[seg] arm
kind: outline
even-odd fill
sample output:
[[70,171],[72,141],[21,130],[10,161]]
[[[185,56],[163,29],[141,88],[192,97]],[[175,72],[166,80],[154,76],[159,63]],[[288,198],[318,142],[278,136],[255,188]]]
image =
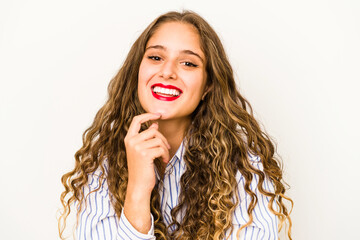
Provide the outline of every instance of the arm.
[[76,229],[76,239],[81,240],[95,239],[102,240],[113,239],[130,240],[143,239],[141,240],[151,239],[155,239],[154,235],[153,218],[150,214],[150,230],[145,234],[138,232],[129,222],[122,211],[120,219],[116,214],[110,200],[106,178],[101,183],[100,189],[87,195],[89,192],[98,188],[98,170],[91,175],[89,175],[89,184],[83,187],[83,192],[86,197],[86,203],[83,201],[83,208],[79,214],[78,223]]
[[[252,191],[256,194],[258,201],[253,211],[253,222],[247,227],[241,230],[239,239],[243,240],[268,239],[278,239],[278,220],[276,216],[272,213],[268,207],[268,205],[271,197],[263,196],[257,188],[258,180],[259,180],[258,176],[254,175],[253,181],[251,183],[250,187]],[[245,180],[239,171],[236,177],[238,182],[238,187],[237,192],[239,200],[240,201],[238,207],[235,209],[233,217],[233,225],[234,229],[231,235],[232,238],[237,239],[236,235],[239,228],[247,223],[249,219],[248,213],[247,212],[250,201],[250,196],[245,192],[244,188]],[[261,162],[259,158],[255,156],[251,156],[250,163],[256,168],[263,171],[263,167]],[[274,188],[270,179],[266,177],[263,184],[264,189],[269,192],[274,192]],[[228,231],[226,235],[227,236],[231,233]],[[275,205],[273,209],[276,209]],[[235,203],[235,197],[234,200]]]
[[127,191],[124,205],[123,214],[121,215],[125,215],[128,220],[137,231],[141,233],[145,233],[149,231],[152,226],[151,224],[150,201],[151,194],[144,194],[140,189],[140,191],[133,185],[129,182],[127,189]]
[[164,136],[157,130],[157,124],[152,124],[150,128],[140,133],[139,132],[142,123],[160,118],[160,115],[147,113],[134,117],[124,140],[126,151],[129,176],[127,189],[124,206],[119,219],[115,211],[111,204],[106,178],[102,181],[100,189],[87,195],[91,191],[97,189],[98,185],[98,180],[102,173],[98,170],[89,177],[89,186],[83,189],[87,202],[82,203],[84,209],[80,212],[79,219],[79,223],[77,227],[77,235],[78,239],[120,239],[133,240],[140,239],[144,240],[151,239],[155,239],[153,218],[150,212],[150,201],[151,193],[156,181],[154,168],[155,166],[153,162],[155,158],[161,157],[166,164],[169,160],[168,143]]
[[126,154],[128,170],[128,180],[127,189],[124,206],[124,214],[133,227],[140,233],[145,233],[149,231],[151,227],[150,207],[151,193],[155,185],[156,180],[154,168],[155,168],[154,159],[161,158],[165,164],[169,161],[169,151],[170,146],[166,139],[158,130],[158,126],[155,122],[147,129],[139,133],[142,124],[149,121],[159,119],[162,115],[149,113],[145,113],[134,117],[129,127],[127,134],[124,139],[126,150]]

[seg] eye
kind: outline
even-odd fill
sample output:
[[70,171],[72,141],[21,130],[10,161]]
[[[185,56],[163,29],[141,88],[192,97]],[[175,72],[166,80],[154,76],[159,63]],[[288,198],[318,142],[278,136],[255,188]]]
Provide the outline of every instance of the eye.
[[148,56],[148,60],[149,59],[156,61],[160,61],[162,59],[158,56]]
[[183,62],[184,65],[190,67],[196,67],[199,65],[194,64],[191,62]]

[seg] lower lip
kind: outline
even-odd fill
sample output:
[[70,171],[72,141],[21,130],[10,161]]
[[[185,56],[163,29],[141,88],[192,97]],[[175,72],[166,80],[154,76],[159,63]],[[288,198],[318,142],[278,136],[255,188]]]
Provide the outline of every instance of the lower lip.
[[171,97],[167,97],[163,96],[157,94],[152,91],[152,95],[157,99],[163,101],[173,101],[179,98],[180,96],[181,95]]

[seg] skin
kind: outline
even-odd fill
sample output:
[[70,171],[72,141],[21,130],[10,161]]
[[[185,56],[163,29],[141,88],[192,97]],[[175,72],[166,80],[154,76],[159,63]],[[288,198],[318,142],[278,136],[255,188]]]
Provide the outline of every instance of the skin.
[[[179,147],[183,139],[185,131],[191,122],[190,114],[195,110],[206,90],[205,56],[201,49],[200,38],[196,28],[189,24],[176,22],[169,22],[161,25],[147,43],[146,50],[139,69],[138,86],[138,92],[140,103],[147,113],[134,117],[124,140],[126,149],[129,176],[124,208],[124,214],[133,227],[140,232],[145,234],[150,230],[151,224],[150,206],[151,192],[156,182],[154,159],[161,158],[165,167]],[[182,90],[181,96],[173,101],[163,101],[155,98],[152,94],[151,86],[156,83],[176,86]],[[152,124],[147,130],[139,133],[141,124],[151,120]]]

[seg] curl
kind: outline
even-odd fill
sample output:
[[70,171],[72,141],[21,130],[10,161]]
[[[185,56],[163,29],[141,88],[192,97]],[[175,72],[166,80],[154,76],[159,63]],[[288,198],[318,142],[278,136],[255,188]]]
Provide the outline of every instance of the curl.
[[[279,218],[279,231],[288,222],[288,236],[291,240],[291,224],[290,214],[283,200],[290,201],[292,210],[293,201],[285,195],[286,191],[280,161],[275,158],[275,148],[270,138],[261,128],[253,116],[252,109],[247,100],[237,91],[232,69],[220,40],[209,24],[197,14],[188,11],[182,13],[170,12],[159,17],[147,27],[133,45],[122,67],[110,83],[108,89],[108,99],[104,106],[98,111],[92,124],[83,134],[83,145],[75,154],[75,165],[73,170],[63,175],[61,180],[65,189],[60,197],[63,210],[59,219],[59,236],[64,239],[63,233],[66,226],[66,218],[69,216],[73,202],[78,202],[77,214],[86,206],[86,196],[83,196],[82,187],[87,184],[89,175],[99,168],[104,172],[103,166],[106,158],[108,166],[107,178],[112,204],[118,217],[124,205],[128,176],[124,139],[133,117],[144,112],[137,95],[137,74],[147,41],[162,23],[170,21],[178,21],[191,24],[198,30],[201,40],[201,45],[206,58],[207,86],[210,90],[191,116],[192,122],[185,136],[188,142],[185,147],[184,159],[187,168],[180,180],[181,191],[179,197],[179,204],[171,210],[172,223],[167,227],[164,223],[159,201],[158,186],[153,189],[151,197],[151,212],[154,217],[155,233],[157,239],[223,239],[227,230],[233,231],[231,218],[239,202],[236,192],[236,172],[240,172],[244,179],[244,190],[251,197],[248,209],[249,221],[238,230],[237,237],[243,229],[253,223],[253,211],[258,201],[257,196],[249,186],[254,177],[259,179],[257,187],[260,193],[270,198],[268,209]],[[260,157],[263,168],[263,172],[250,165],[247,155],[250,152]],[[270,178],[274,186],[274,192],[267,192],[262,186],[266,177]],[[177,222],[177,216],[185,211],[181,222]],[[143,125],[142,130],[149,126]]]

